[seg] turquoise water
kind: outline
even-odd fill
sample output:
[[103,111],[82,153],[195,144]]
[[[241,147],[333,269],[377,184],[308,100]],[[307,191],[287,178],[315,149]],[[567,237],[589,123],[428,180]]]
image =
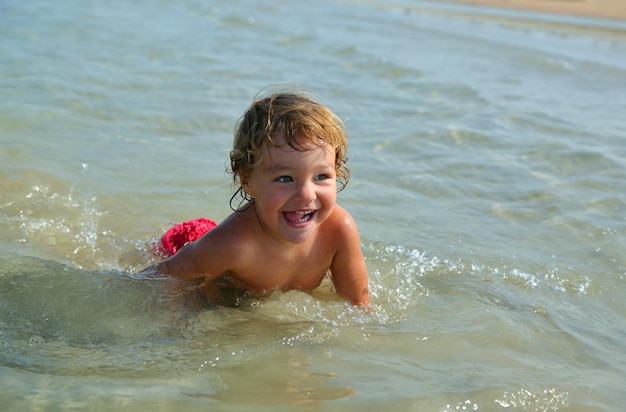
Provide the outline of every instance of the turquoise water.
[[[0,4],[0,379],[3,410],[290,410],[294,409],[458,411],[462,410],[611,411],[624,409],[626,365],[626,115],[626,23],[408,1],[401,2],[331,1],[290,3],[173,1],[50,2],[35,0]],[[312,92],[348,123],[352,179],[338,199],[358,221],[370,276],[374,310],[366,315],[335,297],[326,284],[311,294],[290,291],[247,303],[241,308],[198,309],[190,298],[189,286],[170,279],[141,279],[131,274],[151,263],[150,245],[169,225],[203,215],[219,221],[229,214],[230,178],[225,172],[234,123],[257,92],[270,85],[293,85]]]

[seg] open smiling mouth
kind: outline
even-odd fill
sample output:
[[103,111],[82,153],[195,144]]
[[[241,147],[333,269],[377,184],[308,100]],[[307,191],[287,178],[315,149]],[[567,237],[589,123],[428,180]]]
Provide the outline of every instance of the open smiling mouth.
[[305,223],[311,220],[316,212],[315,210],[310,210],[306,211],[286,212],[283,213],[288,222],[292,224],[300,224]]

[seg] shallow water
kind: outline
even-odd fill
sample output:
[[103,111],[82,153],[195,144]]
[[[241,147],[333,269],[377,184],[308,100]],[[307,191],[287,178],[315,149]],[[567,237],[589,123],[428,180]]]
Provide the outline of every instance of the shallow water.
[[[303,409],[356,410],[582,410],[614,411],[626,405],[623,381],[626,371],[626,257],[626,119],[626,23],[481,9],[422,2],[322,1],[271,5],[248,1],[221,3],[157,0],[143,4],[120,0],[92,3],[6,2],[0,6],[0,373],[3,387],[0,403],[7,410],[194,410]],[[352,179],[338,199],[358,221],[370,276],[374,310],[366,315],[335,297],[327,283],[313,293],[277,293],[239,308],[197,309],[190,288],[171,279],[140,279],[131,274],[152,262],[152,241],[173,223],[204,215],[219,221],[229,214],[230,178],[225,172],[233,125],[253,97],[265,86],[295,85],[311,91],[348,123]]]

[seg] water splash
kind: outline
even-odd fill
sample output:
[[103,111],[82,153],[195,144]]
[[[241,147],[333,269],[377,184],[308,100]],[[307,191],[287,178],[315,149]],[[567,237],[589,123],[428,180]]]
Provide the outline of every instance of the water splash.
[[557,411],[563,408],[567,408],[569,404],[569,396],[568,392],[564,392],[554,388],[550,388],[534,393],[527,389],[522,389],[516,392],[504,392],[501,397],[494,401],[504,408],[519,408],[528,411]]

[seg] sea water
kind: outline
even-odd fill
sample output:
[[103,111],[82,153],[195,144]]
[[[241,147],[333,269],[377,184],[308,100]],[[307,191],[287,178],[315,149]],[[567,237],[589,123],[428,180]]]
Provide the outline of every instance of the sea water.
[[[296,409],[458,411],[462,410],[617,411],[626,406],[626,23],[410,1],[304,1],[282,2],[173,0],[85,2],[3,1],[0,15],[0,410],[17,410],[289,410]],[[336,297],[327,281],[314,293],[282,292],[232,308],[199,309],[189,300],[190,287],[170,278],[143,279],[133,274],[155,260],[151,252],[156,238],[174,223],[202,216],[220,221],[230,213],[231,177],[226,171],[233,126],[253,97],[267,87],[297,87],[311,92],[344,119],[349,130],[351,181],[338,199],[358,223],[370,277],[373,309],[367,314]]]

